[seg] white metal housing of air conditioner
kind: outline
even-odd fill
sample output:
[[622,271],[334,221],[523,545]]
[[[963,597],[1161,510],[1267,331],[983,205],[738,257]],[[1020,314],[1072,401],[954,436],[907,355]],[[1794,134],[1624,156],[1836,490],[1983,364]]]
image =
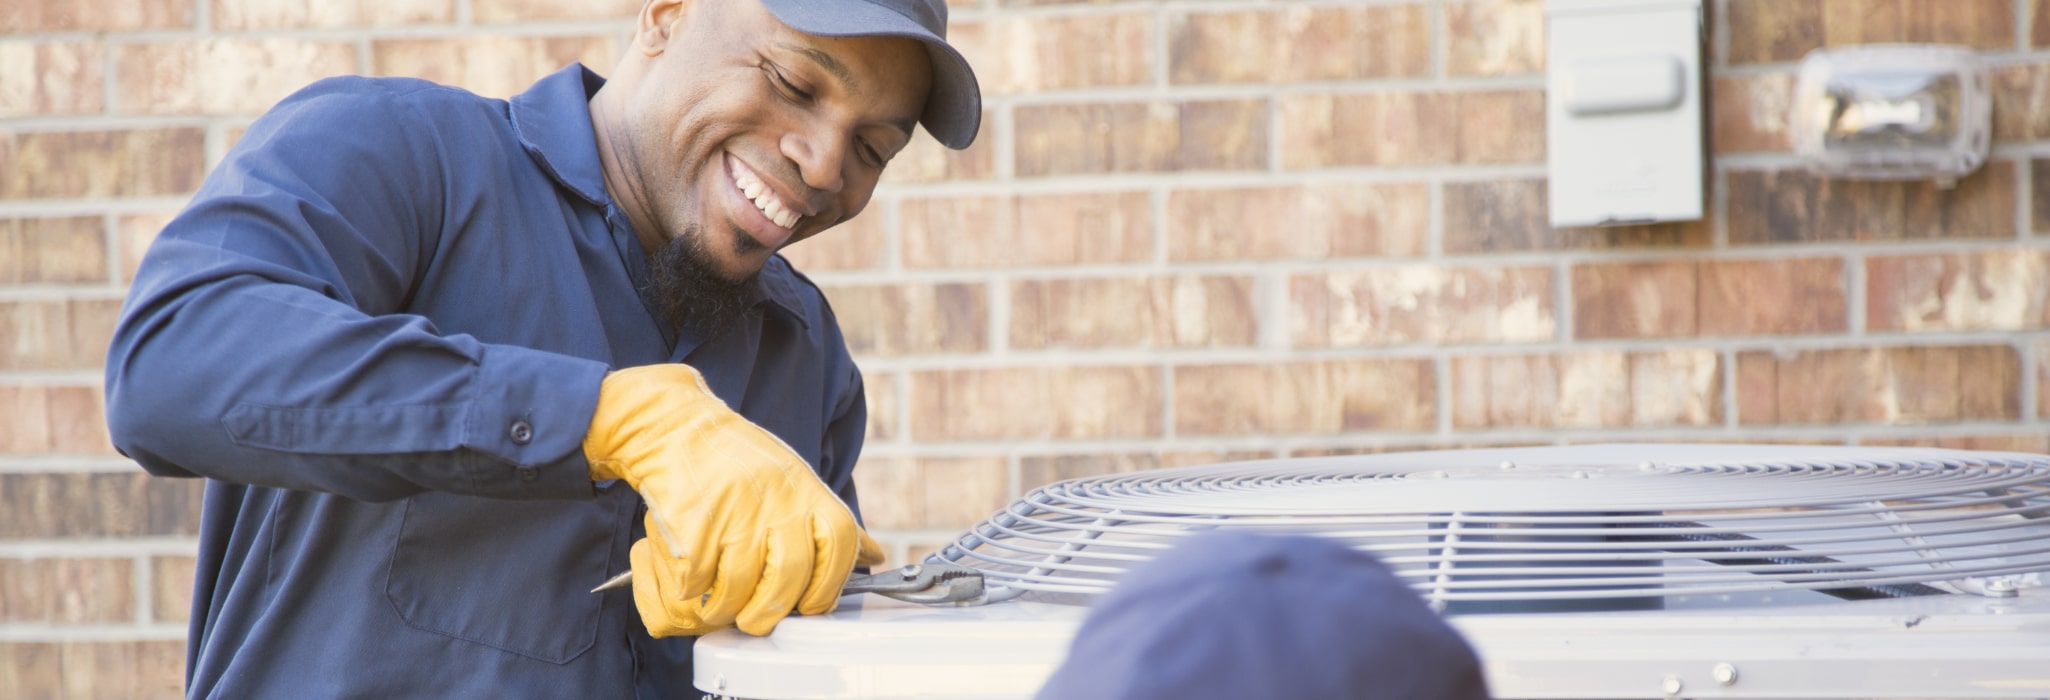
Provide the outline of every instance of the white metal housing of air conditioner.
[[788,619],[768,638],[716,633],[697,645],[697,684],[709,693],[747,698],[1025,698],[1058,664],[1089,603],[1128,570],[1194,532],[1225,528],[1315,534],[1375,553],[1473,642],[1497,698],[2050,698],[2050,462],[2044,455],[1927,449],[1724,445],[1601,445],[1408,453],[1237,463],[1078,479],[1038,488],[931,557],[984,570],[996,602],[978,607],[926,608],[873,598],[849,598],[831,615]]

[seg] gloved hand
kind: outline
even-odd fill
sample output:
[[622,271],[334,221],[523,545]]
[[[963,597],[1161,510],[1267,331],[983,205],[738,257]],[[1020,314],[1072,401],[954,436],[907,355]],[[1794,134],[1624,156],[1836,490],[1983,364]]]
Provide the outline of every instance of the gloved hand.
[[680,363],[617,370],[605,377],[584,447],[593,480],[621,479],[638,492],[648,506],[647,537],[633,545],[631,559],[635,604],[651,636],[700,635],[735,624],[748,634],[767,635],[793,608],[804,614],[822,614],[835,608],[842,585],[857,561],[866,565],[882,561],[882,548],[859,527],[850,510],[818,478],[809,464],[774,435],[748,421],[715,397],[696,370]]

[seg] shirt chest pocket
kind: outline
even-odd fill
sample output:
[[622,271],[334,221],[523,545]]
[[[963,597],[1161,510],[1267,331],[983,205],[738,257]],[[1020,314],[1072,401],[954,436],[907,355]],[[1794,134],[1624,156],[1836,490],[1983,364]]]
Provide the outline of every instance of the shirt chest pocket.
[[623,556],[616,562],[636,500],[608,492],[595,501],[503,501],[429,492],[408,499],[404,518],[394,545],[385,589],[388,600],[408,626],[547,662],[565,664],[593,646],[600,620],[602,596],[589,593],[590,588],[626,566]]

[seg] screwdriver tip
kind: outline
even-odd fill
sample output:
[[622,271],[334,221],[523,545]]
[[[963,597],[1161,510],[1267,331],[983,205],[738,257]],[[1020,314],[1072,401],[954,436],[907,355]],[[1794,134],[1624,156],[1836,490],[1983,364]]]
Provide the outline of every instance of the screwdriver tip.
[[621,573],[607,580],[591,590],[590,593],[598,593],[614,589],[625,588],[631,585],[632,577],[631,570]]

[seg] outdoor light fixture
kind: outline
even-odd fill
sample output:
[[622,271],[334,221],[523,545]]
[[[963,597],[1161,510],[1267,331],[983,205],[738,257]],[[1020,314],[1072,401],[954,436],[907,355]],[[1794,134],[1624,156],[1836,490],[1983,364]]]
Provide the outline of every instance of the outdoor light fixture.
[[1980,167],[1987,155],[1990,141],[1991,102],[1987,70],[1972,50],[1955,46],[1899,44],[1811,50],[1803,60],[1795,87],[1792,131],[1794,150],[1812,172],[1830,177],[1891,180],[1933,179],[1944,188]]

